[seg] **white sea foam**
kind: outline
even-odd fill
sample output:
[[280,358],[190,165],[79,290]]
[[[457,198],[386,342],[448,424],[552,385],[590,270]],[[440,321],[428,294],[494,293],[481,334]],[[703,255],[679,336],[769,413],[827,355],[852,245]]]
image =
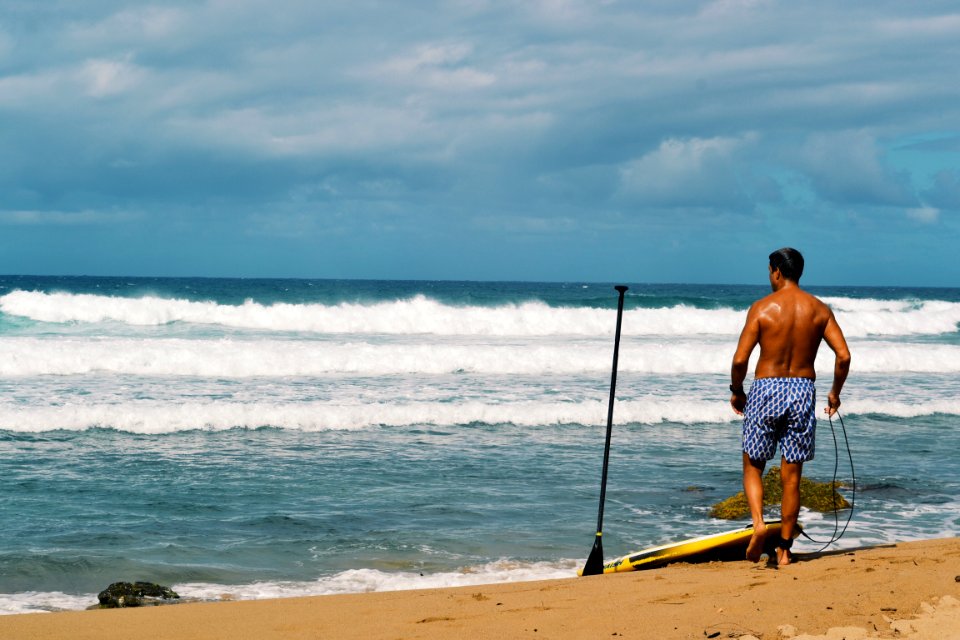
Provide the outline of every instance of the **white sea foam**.
[[[197,376],[236,378],[259,376],[301,376],[335,374],[380,375],[417,373],[438,374],[461,372],[500,374],[523,374],[597,372],[609,369],[610,354],[607,345],[553,344],[457,344],[439,343],[389,344],[262,340],[257,341],[157,339],[66,339],[0,338],[0,376],[65,375],[105,372],[142,375]],[[623,370],[655,371],[660,370],[705,370],[701,349],[670,352],[655,344],[622,359]],[[716,349],[710,363],[715,371],[726,367],[727,349]]]
[[[270,331],[314,332],[328,334],[410,334],[508,336],[566,335],[603,336],[612,333],[611,310],[583,308],[553,308],[539,301],[490,307],[447,305],[421,295],[402,300],[364,304],[344,303],[333,305],[280,303],[265,305],[248,300],[240,305],[233,305],[151,297],[127,298],[80,294],[15,291],[0,297],[0,312],[49,323],[93,323],[114,322],[132,325],[153,326],[178,322]],[[732,310],[703,310],[687,307],[628,311],[625,321],[635,333],[672,335],[732,333],[738,330],[742,314]]]
[[[526,427],[556,425],[603,425],[608,405],[603,399],[575,402],[532,401],[489,404],[481,402],[409,402],[374,404],[351,404],[320,402],[286,404],[272,403],[203,402],[167,404],[149,401],[134,401],[110,404],[74,404],[32,407],[8,403],[0,404],[0,429],[16,432],[42,432],[61,429],[77,431],[100,427],[135,433],[160,434],[192,430],[220,430],[267,427],[305,431],[356,430],[374,427],[447,426],[474,424],[507,424]],[[615,424],[721,424],[739,420],[727,405],[725,396],[713,398],[648,398],[617,401]],[[866,413],[905,417],[939,414],[960,415],[960,400],[952,399],[911,404],[861,399],[844,402],[844,415],[851,416]]]
[[[568,335],[605,336],[611,333],[611,310],[567,307],[556,308],[537,301],[491,307],[447,305],[421,295],[402,300],[375,303],[305,304],[276,303],[268,306],[248,300],[241,305],[152,297],[130,298],[85,294],[51,293],[18,290],[0,297],[0,312],[49,323],[118,323],[141,326],[158,326],[176,322],[268,331],[314,332],[328,334],[409,334],[510,336]],[[960,303],[937,301],[914,302],[829,298],[848,337],[954,333],[960,320]],[[742,326],[745,312],[728,308],[710,310],[680,305],[664,308],[627,310],[623,320],[624,335],[736,335]]]
[[[74,430],[102,427],[137,433],[157,434],[199,429],[220,430],[269,426],[302,431],[353,430],[379,426],[407,426],[420,425],[447,426],[477,423],[528,426],[560,424],[601,424],[606,414],[606,402],[599,400],[574,403],[532,402],[489,404],[478,402],[428,402],[348,405],[316,402],[289,404],[216,402],[163,404],[146,401],[135,401],[127,403],[30,407],[0,403],[0,428],[17,432],[39,432],[59,429]],[[623,401],[617,404],[617,423],[655,424],[665,421],[687,423],[730,421],[734,415],[723,402],[697,401]]]
[[43,592],[30,591],[10,594],[0,594],[0,615],[4,615],[28,613],[39,613],[74,610],[82,610],[93,604],[97,604],[97,594],[68,594],[61,592]]
[[[596,373],[610,370],[610,348],[606,343],[569,341],[512,343],[460,343],[438,342],[394,343],[258,340],[230,340],[138,339],[116,338],[80,339],[0,338],[0,377],[89,374],[95,372],[163,376],[200,376],[226,378],[344,374],[371,376],[402,374],[434,374],[465,373],[526,375]],[[626,338],[621,346],[619,369],[625,372],[665,374],[723,374],[729,370],[732,345],[718,341],[677,340],[669,342],[646,342]],[[947,373],[960,372],[960,346],[885,342],[868,342],[856,345],[854,367],[858,373],[910,372]],[[817,362],[818,371],[831,372],[833,355],[824,348]]]
[[[846,532],[831,548],[851,548],[881,544],[940,538],[956,537],[958,533],[960,502],[954,500],[940,504],[908,506],[901,512],[874,509],[855,506],[854,514]],[[839,526],[832,511],[821,513],[802,508],[799,519],[811,537],[824,542],[829,541],[836,531],[842,530],[849,515],[848,511],[838,512]],[[800,547],[802,551],[818,549],[823,546],[800,537],[797,541],[802,543]],[[916,526],[921,516],[924,524],[921,528]]]
[[577,569],[583,562],[570,559],[554,562],[520,562],[503,560],[461,570],[422,574],[418,572],[385,572],[373,569],[355,569],[307,582],[264,582],[236,586],[196,583],[175,585],[174,590],[182,596],[210,599],[256,599],[371,592],[454,587],[575,577]]
[[[225,585],[205,583],[189,583],[173,585],[172,589],[183,598],[194,598],[204,600],[245,600],[419,589],[454,587],[554,579],[574,577],[583,560],[570,560],[551,562],[522,562],[503,560],[461,570],[422,574],[418,572],[387,572],[371,569],[353,569],[313,581],[260,582],[241,585]],[[81,610],[97,602],[96,594],[67,594],[60,592],[23,592],[11,594],[0,594],[0,615],[75,610]]]
[[960,320],[960,303],[941,301],[896,301],[861,299],[837,298],[825,298],[826,302],[831,305],[844,332],[849,337],[914,335],[952,333],[957,331]]

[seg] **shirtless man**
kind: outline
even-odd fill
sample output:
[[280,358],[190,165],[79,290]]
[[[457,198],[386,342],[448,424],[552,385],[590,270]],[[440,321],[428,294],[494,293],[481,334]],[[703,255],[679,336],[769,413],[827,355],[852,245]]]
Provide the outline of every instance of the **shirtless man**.
[[[764,549],[766,526],[763,520],[763,498],[762,475],[766,462],[774,457],[778,442],[781,450],[781,480],[783,491],[781,510],[781,538],[777,542],[777,562],[781,566],[791,563],[791,548],[800,505],[799,486],[804,461],[813,460],[816,422],[815,409],[815,360],[821,341],[825,340],[835,355],[833,382],[824,412],[831,417],[840,406],[840,393],[848,373],[851,359],[843,334],[830,308],[798,286],[804,264],[802,255],[793,248],[783,248],[769,255],[769,279],[773,292],[751,306],[733,358],[731,373],[731,405],[736,413],[743,416],[743,483],[753,522],[754,532],[746,552],[747,559],[758,562]],[[758,343],[761,349],[748,399],[743,386],[751,353]]]

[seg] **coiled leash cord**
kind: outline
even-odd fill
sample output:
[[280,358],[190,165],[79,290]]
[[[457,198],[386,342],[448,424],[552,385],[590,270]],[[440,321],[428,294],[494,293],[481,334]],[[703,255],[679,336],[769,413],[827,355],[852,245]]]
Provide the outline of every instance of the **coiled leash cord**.
[[813,543],[825,545],[814,553],[819,553],[842,538],[851,522],[855,506],[856,492],[856,479],[853,461],[846,430],[842,417],[838,410],[836,414],[839,420],[848,456],[852,480],[852,490],[850,504],[850,513],[841,531],[839,525],[839,507],[836,500],[837,494],[836,490],[839,462],[839,448],[834,425],[832,421],[832,416],[828,416],[835,447],[835,462],[832,485],[832,494],[834,506],[835,524],[834,531],[829,541],[817,540],[807,534],[803,529],[799,530],[802,535]]

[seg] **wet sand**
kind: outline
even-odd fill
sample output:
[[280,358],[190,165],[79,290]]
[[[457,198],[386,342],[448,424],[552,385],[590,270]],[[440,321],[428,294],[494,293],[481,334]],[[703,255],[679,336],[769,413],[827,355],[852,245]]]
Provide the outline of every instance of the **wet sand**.
[[0,638],[7,640],[104,640],[137,638],[166,639],[292,640],[326,638],[740,638],[855,639],[885,637],[939,640],[960,639],[960,537],[813,555],[798,554],[796,564],[779,569],[763,563],[737,562],[675,565],[655,570],[615,575],[469,587],[236,602],[191,603],[149,608],[0,616]]

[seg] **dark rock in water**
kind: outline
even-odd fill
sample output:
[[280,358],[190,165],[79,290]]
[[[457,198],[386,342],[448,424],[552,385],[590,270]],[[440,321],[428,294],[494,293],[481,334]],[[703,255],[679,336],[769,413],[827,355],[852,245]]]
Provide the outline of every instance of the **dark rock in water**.
[[103,591],[98,594],[98,599],[100,603],[100,608],[115,608],[149,606],[163,604],[174,604],[179,600],[180,596],[169,588],[149,582],[117,582],[110,585]]
[[[813,511],[824,512],[849,508],[850,504],[836,489],[842,484],[838,483],[813,481],[802,477],[800,487],[800,501],[801,505]],[[710,516],[715,518],[733,520],[749,516],[749,507],[745,495],[742,491],[727,499],[714,505],[711,510]],[[780,504],[782,497],[782,488],[780,482],[780,466],[774,466],[769,469],[763,479],[764,505],[773,505]]]

